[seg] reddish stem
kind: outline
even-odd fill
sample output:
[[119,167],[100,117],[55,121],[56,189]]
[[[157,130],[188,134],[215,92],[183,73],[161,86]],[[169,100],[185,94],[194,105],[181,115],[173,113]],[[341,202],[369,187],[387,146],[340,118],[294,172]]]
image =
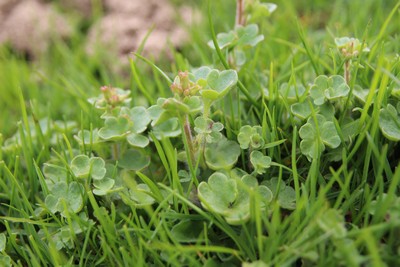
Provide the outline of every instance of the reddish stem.
[[244,25],[244,0],[237,0],[236,13],[236,26],[243,25]]

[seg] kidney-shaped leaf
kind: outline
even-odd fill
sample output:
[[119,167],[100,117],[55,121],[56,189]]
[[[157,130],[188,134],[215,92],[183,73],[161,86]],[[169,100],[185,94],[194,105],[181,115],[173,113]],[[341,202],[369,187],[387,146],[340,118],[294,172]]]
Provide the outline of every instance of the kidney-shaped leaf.
[[105,126],[101,128],[98,132],[98,136],[106,140],[117,140],[122,138],[129,132],[130,128],[130,124],[128,118],[124,117],[117,117],[119,118],[112,117],[108,117],[105,121]]
[[228,208],[232,205],[236,198],[238,193],[236,181],[222,173],[216,172],[209,177],[208,182],[209,183],[203,182],[200,183],[198,189],[198,194],[199,198],[202,202],[204,207],[209,210],[218,213],[222,214],[226,214]]
[[400,117],[395,107],[388,103],[387,107],[380,110],[379,119],[379,125],[382,132],[384,136],[390,140],[395,141],[399,141],[400,139]]
[[171,234],[173,238],[182,243],[189,243],[202,242],[201,234],[203,231],[204,226],[203,225],[203,221],[192,220],[188,219],[189,220],[184,220],[174,226],[171,231]]
[[51,191],[51,194],[48,195],[45,200],[45,204],[49,210],[53,213],[60,212],[62,216],[66,216],[66,211],[76,213],[82,209],[83,205],[83,200],[82,196],[84,189],[82,185],[76,182],[72,182],[68,186],[66,182],[60,182],[55,184]]
[[313,85],[310,90],[310,94],[314,101],[314,105],[321,105],[325,103],[326,99],[330,100],[334,100],[343,97],[347,96],[350,90],[350,89],[345,80],[342,76],[336,75],[329,77],[323,75],[319,75],[315,80]]
[[90,176],[94,179],[99,180],[103,178],[106,172],[105,163],[103,159],[98,157],[94,157],[90,158],[88,156],[84,155],[79,155],[75,157],[74,157],[71,162],[70,167],[72,171],[77,178],[88,178],[90,173]]
[[225,96],[234,85],[236,85],[238,78],[236,71],[232,70],[225,70],[221,72],[215,69],[209,73],[207,77],[207,82],[210,89],[202,89],[200,92],[203,97],[209,99],[213,101],[221,98]]
[[223,139],[217,143],[207,144],[205,151],[205,157],[207,165],[213,170],[228,169],[232,168],[237,161],[240,154],[240,149],[239,145],[235,142],[230,140]]
[[136,149],[130,149],[125,152],[121,157],[118,162],[118,166],[125,169],[138,171],[146,167],[150,164],[150,157],[146,155],[141,151]]
[[300,148],[303,154],[312,159],[318,158],[325,149],[325,145],[331,148],[335,148],[340,145],[341,141],[333,122],[331,121],[326,121],[325,117],[321,115],[317,114],[316,116],[316,120],[318,124],[318,128],[319,134],[317,134],[317,127],[313,117],[310,117],[305,125],[300,128],[299,133],[300,137],[303,139],[300,144]]
[[240,180],[238,179],[229,177],[222,173],[217,172],[209,177],[208,183],[201,182],[198,188],[198,196],[203,206],[210,211],[220,214],[227,220],[227,222],[233,225],[238,225],[248,220],[250,216],[250,196],[251,192],[259,195],[264,200],[268,202],[272,200],[272,193],[266,186],[258,186],[257,179],[249,175],[244,175]]

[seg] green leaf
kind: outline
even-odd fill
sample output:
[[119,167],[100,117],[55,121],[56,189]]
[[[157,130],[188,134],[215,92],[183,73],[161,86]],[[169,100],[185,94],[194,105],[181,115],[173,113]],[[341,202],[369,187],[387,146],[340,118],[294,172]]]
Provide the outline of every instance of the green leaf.
[[145,131],[147,127],[148,124],[150,123],[151,119],[149,112],[146,108],[139,106],[135,107],[131,108],[133,109],[122,109],[121,111],[121,115],[124,116],[124,115],[128,116],[131,121],[133,122],[133,126],[131,127],[131,131],[134,133],[141,133]]
[[310,95],[314,100],[314,104],[319,106],[326,102],[326,100],[335,100],[347,96],[350,90],[350,89],[343,77],[338,75],[334,75],[328,78],[327,76],[321,75],[316,78],[313,85],[310,90]]
[[400,117],[395,107],[388,103],[387,107],[380,110],[379,119],[379,125],[382,132],[385,137],[390,140],[395,141],[399,141],[400,139]]
[[122,155],[118,162],[118,166],[125,169],[130,170],[139,171],[146,167],[150,164],[150,157],[145,155],[142,151],[135,149],[129,149]]
[[150,195],[151,192],[147,184],[138,184],[136,187],[129,190],[130,195],[131,199],[135,201],[137,203],[137,207],[142,207],[154,204],[155,203],[155,199]]
[[344,120],[340,128],[341,128],[341,133],[344,139],[344,141],[348,142],[354,139],[355,136],[359,134],[359,127],[358,129],[359,123],[359,119],[355,120],[352,120],[351,118],[346,120]]
[[98,130],[96,129],[92,130],[94,131],[82,130],[84,131],[79,131],[78,134],[74,136],[75,140],[81,145],[94,145],[102,142],[102,141],[98,135]]
[[151,123],[153,127],[156,124],[164,110],[161,106],[162,106],[162,103],[158,103],[160,99],[160,97],[157,101],[157,104],[152,106],[148,108],[148,113],[150,117],[153,122]]
[[188,97],[183,100],[185,105],[186,104],[189,108],[189,113],[192,114],[196,114],[202,111],[203,109],[203,104],[201,98],[198,96],[190,96],[192,97]]
[[177,241],[183,243],[195,243],[204,241],[203,238],[202,233],[204,228],[203,224],[205,223],[202,221],[198,221],[187,219],[189,220],[183,220],[177,224],[172,227],[171,232],[171,236]]
[[242,149],[246,149],[250,147],[253,149],[260,149],[264,147],[265,143],[265,141],[262,136],[262,130],[261,126],[254,126],[252,127],[248,125],[244,125],[246,126],[242,126],[237,137],[237,139]]
[[7,255],[1,255],[0,253],[0,266],[5,267],[12,267],[12,263],[11,258]]
[[127,140],[129,144],[135,147],[143,148],[147,146],[149,143],[149,139],[145,136],[141,134],[132,133],[127,136]]
[[[225,48],[229,46],[235,41],[236,37],[234,32],[232,31],[231,31],[227,33],[220,33],[217,35],[217,39],[218,47],[221,49]],[[209,40],[208,44],[211,48],[215,48],[213,42]]]
[[255,170],[258,174],[262,174],[265,173],[265,169],[269,168],[271,163],[271,158],[268,156],[263,155],[263,153],[259,151],[253,151],[250,155],[250,161],[253,166]]
[[[275,177],[270,180],[268,180],[262,183],[262,184],[266,186],[271,190],[274,197],[278,196],[277,197],[277,201],[280,207],[286,209],[290,210],[294,210],[296,207],[296,195],[295,191],[292,187],[288,186],[283,182],[281,181],[279,184],[279,179]],[[278,188],[278,184],[279,186],[279,191]]]
[[163,108],[170,112],[174,114],[189,114],[190,110],[190,109],[186,104],[179,100],[174,98],[169,98],[165,100],[162,106],[162,108]]
[[301,96],[303,96],[306,91],[305,87],[302,85],[290,85],[286,83],[285,83],[283,84],[282,84],[279,90],[281,97],[282,97],[287,100],[288,100],[289,103],[293,103],[298,100]]
[[194,129],[197,134],[201,135],[206,139],[207,143],[211,143],[220,141],[223,135],[219,132],[222,131],[224,127],[222,123],[212,121],[212,120],[208,118],[204,118],[203,116],[200,116],[195,119],[194,124],[195,125]]
[[[110,178],[105,178],[103,179],[94,181],[93,184],[96,188],[93,190],[94,194],[99,195],[104,195],[108,193],[108,191],[112,189],[115,183],[115,180]],[[100,193],[102,194],[97,194]]]
[[222,214],[226,214],[228,210],[232,205],[236,198],[238,194],[237,185],[235,180],[230,178],[224,174],[219,172],[216,172],[209,177],[208,182],[209,183],[203,182],[200,183],[198,189],[198,195],[203,204],[204,208],[214,212]]
[[74,157],[71,162],[70,167],[75,176],[79,178],[86,178],[89,176],[90,168],[90,160],[88,156],[84,155],[79,155],[75,157]]
[[277,6],[276,4],[270,3],[262,3],[258,1],[249,1],[245,6],[245,13],[248,14],[247,21],[249,23],[259,23],[263,21],[268,17],[276,10]]
[[84,190],[82,185],[76,182],[71,182],[68,187],[67,198],[68,207],[73,211],[71,212],[78,213],[83,207],[83,199],[82,197]]
[[47,180],[53,182],[51,183],[56,183],[62,181],[66,181],[67,179],[67,169],[64,167],[62,167],[55,165],[47,163],[44,163],[43,169],[43,173],[46,179]]
[[88,156],[84,155],[78,155],[72,159],[70,167],[72,171],[77,178],[88,178],[90,173],[91,178],[99,180],[103,178],[106,172],[105,164],[104,160],[98,157],[94,157],[90,158]]
[[332,121],[326,121],[325,117],[321,115],[317,114],[316,119],[318,123],[319,134],[317,134],[316,124],[313,117],[310,117],[305,125],[300,128],[299,133],[300,137],[303,139],[300,144],[300,148],[302,153],[307,156],[308,159],[313,159],[318,158],[325,149],[325,145],[331,148],[335,148],[340,145],[341,141],[334,124]]
[[106,173],[105,162],[102,158],[96,157],[92,157],[90,160],[90,170],[91,170],[90,174],[93,179],[98,180],[102,179],[105,175]]
[[346,237],[347,231],[344,224],[344,219],[342,215],[340,214],[338,210],[332,209],[327,210],[329,211],[324,212],[323,216],[320,217],[317,222],[318,222],[319,227],[327,234],[331,235],[335,238],[342,238]]
[[355,85],[353,91],[352,90],[353,95],[363,103],[365,103],[367,99],[367,97],[369,93],[369,89],[364,89],[360,86],[359,85]]
[[179,124],[179,122],[177,118],[172,118],[168,120],[153,127],[152,133],[153,133],[155,137],[159,140],[163,139],[161,138],[175,137],[179,136],[181,133],[181,128]]
[[244,262],[242,265],[242,267],[269,267],[269,265],[260,260],[259,261],[255,261],[250,263]]
[[198,189],[198,196],[202,204],[202,206],[210,211],[220,214],[225,217],[225,218],[229,224],[238,225],[248,220],[250,216],[250,194],[257,194],[267,202],[271,201],[272,197],[272,193],[266,186],[259,187],[258,184],[257,179],[247,174],[240,179],[231,178],[224,174],[219,172],[216,172],[209,177],[208,183],[204,182],[200,182]]
[[320,128],[320,132],[321,138],[324,144],[329,147],[331,148],[335,148],[339,146],[341,142],[340,138],[335,127],[334,123],[329,121],[325,121]]
[[342,53],[346,56],[356,56],[361,52],[369,52],[369,48],[368,48],[365,43],[364,46],[358,39],[354,38],[344,37],[340,37],[342,38],[335,38],[335,43],[338,49],[340,49]]
[[204,89],[200,90],[200,94],[205,98],[214,101],[223,98],[229,91],[237,82],[238,78],[236,71],[232,70],[225,70],[221,72],[214,69],[209,73],[207,77],[207,82],[210,89]]
[[207,79],[207,77],[212,70],[212,69],[206,66],[203,66],[197,69],[193,72],[194,77],[194,81],[197,82],[202,81],[206,81]]
[[311,117],[312,111],[310,105],[308,102],[309,101],[306,101],[297,103],[291,105],[291,110],[292,114],[293,114],[299,118],[305,120],[303,119],[307,119],[310,115]]
[[[84,191],[84,189],[82,185],[76,182],[71,182],[68,186],[66,182],[60,182],[55,184],[51,191],[51,194],[48,195],[45,200],[45,204],[49,210],[53,213],[60,212],[62,216],[66,217],[67,210],[69,212],[76,213],[80,211],[83,207],[83,200],[82,196]],[[66,211],[64,205],[65,205],[67,209]]]
[[262,35],[258,35],[259,30],[257,24],[250,24],[246,26],[245,27],[241,26],[236,27],[236,32],[238,37],[237,46],[248,46],[253,47],[263,40],[264,40],[264,36]]
[[7,240],[5,235],[4,233],[0,233],[0,252],[4,252],[6,245]]
[[227,169],[231,169],[237,161],[240,154],[240,149],[239,145],[235,142],[230,140],[223,139],[217,143],[207,144],[205,151],[205,159],[207,164],[210,168],[214,170]]
[[108,117],[105,121],[105,126],[100,129],[98,133],[99,137],[106,140],[117,140],[122,139],[125,135],[129,133],[130,127],[131,126],[127,117],[117,117],[119,118],[112,117]]

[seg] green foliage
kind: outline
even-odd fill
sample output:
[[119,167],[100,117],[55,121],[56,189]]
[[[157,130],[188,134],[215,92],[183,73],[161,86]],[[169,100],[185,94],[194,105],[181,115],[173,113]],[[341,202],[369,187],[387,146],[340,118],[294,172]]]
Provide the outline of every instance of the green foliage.
[[244,149],[249,149],[247,148],[256,149],[261,149],[263,148],[265,144],[265,140],[262,136],[262,128],[259,126],[254,126],[252,127],[248,125],[246,125],[241,127],[238,135],[237,138],[241,148]]
[[348,57],[352,57],[356,56],[361,52],[368,52],[370,51],[368,47],[367,47],[365,43],[361,43],[358,39],[354,38],[344,37],[340,37],[342,38],[335,38],[335,43],[338,49],[341,50],[342,54],[343,54]]
[[266,186],[258,186],[257,180],[253,177],[249,175],[245,175],[239,181],[224,174],[219,172],[217,172],[209,176],[208,183],[203,182],[198,186],[199,197],[203,206],[210,211],[220,214],[225,217],[228,223],[233,224],[240,224],[246,221],[250,218],[250,206],[251,198],[258,194],[262,201],[269,203],[272,199],[272,193]]
[[310,90],[310,95],[314,100],[314,104],[318,105],[322,105],[327,101],[331,101],[339,99],[346,96],[349,93],[350,89],[345,80],[342,76],[336,75],[329,77],[322,75],[323,76],[318,76],[315,80],[313,85]]
[[293,210],[296,208],[296,195],[295,191],[292,187],[285,185],[285,183],[279,180],[279,179],[275,177],[270,180],[264,182],[263,185],[267,186],[271,191],[273,195],[273,196],[277,201],[280,207],[284,209]]
[[78,155],[72,159],[70,167],[74,175],[78,178],[88,178],[89,176],[96,180],[101,180],[104,176],[106,172],[104,160],[98,157],[94,157],[90,158],[88,156],[84,155]]
[[211,119],[203,117],[200,116],[195,119],[194,124],[194,130],[197,134],[202,135],[205,139],[207,143],[214,143],[219,142],[222,138],[223,136],[221,132],[222,131],[224,127],[222,123],[212,121]]
[[219,170],[223,169],[228,170],[232,168],[236,163],[241,152],[238,144],[232,140],[222,139],[218,143],[214,144],[207,144],[205,151],[205,160],[209,168],[213,170]]
[[325,150],[325,146],[332,148],[336,148],[340,145],[341,141],[334,124],[332,121],[327,121],[322,115],[316,114],[315,118],[311,117],[307,120],[307,123],[302,126],[299,131],[299,136],[303,139],[300,144],[301,151],[305,155],[310,159],[316,159],[320,157],[321,153]]
[[385,137],[389,139],[390,140],[396,141],[400,141],[400,109],[395,110],[397,109],[395,107],[388,103],[387,107],[380,110],[379,119],[379,125],[381,130]]
[[[399,163],[400,120],[398,43],[396,18],[400,4],[372,1],[340,1],[333,7],[320,0],[312,6],[288,1],[282,8],[256,0],[245,0],[234,27],[230,23],[235,15],[234,2],[210,1],[208,26],[191,27],[190,42],[153,63],[137,53],[130,59],[132,78],[109,73],[119,64],[114,56],[104,64],[107,51],[100,49],[94,57],[85,56],[83,51],[85,36],[78,36],[67,45],[56,41],[46,57],[34,64],[24,61],[7,48],[0,48],[0,130],[0,266],[70,266],[75,264],[96,266],[398,266],[400,220],[399,203],[400,168]],[[345,37],[333,39],[332,35],[338,32],[354,32],[360,39]],[[373,10],[374,16],[366,31],[365,19]],[[302,14],[297,27],[293,27],[294,14]],[[206,1],[195,1],[195,5],[206,7]],[[215,29],[224,29],[225,33],[215,34]]]
[[265,169],[269,168],[271,163],[271,158],[268,156],[263,155],[260,151],[253,151],[250,155],[250,161],[254,168],[254,170],[257,174],[261,174],[265,173]]
[[83,207],[84,203],[83,202],[83,192],[84,190],[82,185],[76,182],[72,182],[68,185],[67,183],[63,182],[59,182],[54,185],[50,191],[50,194],[46,196],[45,203],[47,208],[53,213],[60,212],[62,216],[67,217],[69,212],[75,213],[79,212]]
[[[257,24],[252,24],[245,26],[239,26],[233,31],[226,33],[219,33],[217,36],[218,45],[221,49],[226,48],[231,49],[234,47],[253,47],[255,46],[264,39],[264,36],[259,34],[259,29]],[[208,43],[210,47],[214,48],[214,43],[211,41]]]

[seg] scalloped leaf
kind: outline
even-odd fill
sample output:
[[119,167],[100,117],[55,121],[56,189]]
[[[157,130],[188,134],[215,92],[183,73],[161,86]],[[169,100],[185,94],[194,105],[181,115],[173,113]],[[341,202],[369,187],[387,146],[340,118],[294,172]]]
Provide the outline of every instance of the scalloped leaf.
[[327,101],[325,100],[335,100],[347,96],[350,90],[350,89],[345,80],[342,76],[335,75],[328,77],[324,75],[319,75],[314,81],[314,83],[310,90],[310,94],[314,101],[314,105],[321,105]]
[[232,168],[237,161],[240,154],[240,146],[236,142],[229,140],[223,139],[217,143],[207,144],[205,151],[205,159],[208,167],[214,170],[218,170],[225,169],[227,170]]
[[132,133],[127,136],[127,140],[129,144],[135,147],[143,148],[147,146],[149,143],[149,139],[145,136],[141,134],[133,133]]
[[379,125],[382,132],[385,137],[390,140],[395,141],[400,141],[400,117],[395,107],[390,104],[386,106],[387,107],[380,110],[379,119]]
[[[53,213],[60,212],[62,216],[66,216],[67,211],[75,213],[79,212],[83,207],[83,200],[82,196],[84,191],[84,189],[82,185],[76,182],[71,182],[68,186],[66,182],[60,182],[55,184],[51,191],[51,194],[48,195],[45,200],[45,204],[49,210]],[[66,205],[67,210],[64,209]]]
[[139,171],[147,167],[150,163],[150,157],[144,154],[141,150],[133,149],[129,149],[122,155],[118,162],[118,166],[125,169],[130,170]]
[[87,178],[90,176],[89,175],[94,179],[98,180],[102,179],[105,175],[106,171],[105,164],[104,160],[102,158],[96,157],[89,158],[88,156],[84,155],[77,155],[79,156],[74,157],[71,162],[70,167],[72,171],[77,178]]
[[265,156],[262,152],[258,151],[252,151],[252,152],[250,155],[250,161],[253,166],[256,173],[261,174],[265,173],[265,170],[270,167],[271,162],[271,158],[269,156]]
[[172,227],[171,232],[172,237],[179,242],[184,243],[193,243],[200,242],[204,241],[202,234],[204,227],[204,222],[202,221],[187,219],[189,220],[183,220],[177,224]]
[[117,140],[121,139],[126,135],[129,133],[131,125],[130,126],[130,121],[125,117],[117,117],[119,118],[112,117],[108,117],[105,121],[105,126],[101,128],[98,132],[99,137],[106,140]]
[[208,74],[207,79],[207,83],[210,89],[202,89],[200,92],[201,96],[212,101],[223,98],[230,90],[234,86],[237,84],[238,78],[236,71],[232,70],[225,70],[220,72],[214,69]]
[[219,172],[216,172],[209,177],[208,183],[204,182],[200,182],[198,189],[198,196],[201,202],[202,206],[210,211],[223,215],[228,223],[234,225],[238,225],[248,220],[250,216],[250,192],[257,193],[266,202],[270,202],[272,199],[272,193],[266,186],[258,186],[257,179],[247,174],[240,179],[231,178],[224,174]]
[[313,117],[309,118],[306,124],[305,124],[300,128],[299,133],[300,137],[303,139],[300,144],[300,148],[302,153],[307,156],[308,160],[318,158],[325,149],[325,145],[331,148],[335,148],[340,145],[341,141],[334,124],[332,121],[326,121],[325,117],[321,115],[317,114],[316,119],[318,123],[319,135],[317,133],[315,122]]

